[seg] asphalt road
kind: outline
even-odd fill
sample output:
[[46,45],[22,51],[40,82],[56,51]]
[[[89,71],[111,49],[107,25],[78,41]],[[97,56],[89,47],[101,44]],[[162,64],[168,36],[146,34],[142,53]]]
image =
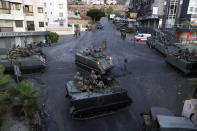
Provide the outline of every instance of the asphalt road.
[[[138,43],[135,47],[128,36],[126,40],[121,40],[119,32],[115,30],[114,25],[105,18],[100,21],[104,24],[104,30],[99,31],[95,30],[92,32],[83,32],[79,38],[77,39],[71,36],[61,36],[59,42],[51,47],[46,47],[43,49],[47,57],[47,67],[44,73],[30,75],[29,80],[35,83],[35,87],[39,88],[40,97],[39,102],[45,104],[46,108],[50,115],[49,124],[49,130],[52,131],[139,131],[141,128],[141,120],[140,113],[143,112],[148,111],[151,106],[160,106],[169,108],[174,114],[180,115],[182,110],[183,102],[188,96],[188,94],[191,90],[186,78],[181,74],[165,63],[164,58],[154,50],[150,49],[143,43]],[[112,115],[100,118],[83,121],[71,120],[69,113],[69,100],[65,96],[65,85],[67,81],[72,80],[74,74],[79,70],[74,63],[74,56],[77,51],[89,47],[100,47],[102,40],[107,40],[108,46],[106,50],[105,49],[106,54],[113,56],[113,60],[115,67],[113,71],[122,88],[128,89],[128,95],[133,99],[133,103],[127,108]],[[123,66],[124,57],[128,57],[128,71],[124,71]]]

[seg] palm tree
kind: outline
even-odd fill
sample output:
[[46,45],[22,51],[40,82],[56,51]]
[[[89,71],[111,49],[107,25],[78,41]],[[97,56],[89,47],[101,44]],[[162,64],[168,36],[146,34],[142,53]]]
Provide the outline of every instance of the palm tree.
[[3,66],[0,65],[0,91],[4,91],[6,86],[12,81],[11,77],[8,75],[4,75],[4,72],[3,74],[4,70]]
[[22,82],[18,84],[15,87],[11,88],[7,91],[10,97],[13,109],[14,109],[14,113],[18,115],[23,115],[23,114],[27,117],[32,117],[34,112],[34,111],[39,109],[39,107],[37,103],[37,97],[38,99],[37,91],[34,87],[33,89],[33,84],[28,82]]

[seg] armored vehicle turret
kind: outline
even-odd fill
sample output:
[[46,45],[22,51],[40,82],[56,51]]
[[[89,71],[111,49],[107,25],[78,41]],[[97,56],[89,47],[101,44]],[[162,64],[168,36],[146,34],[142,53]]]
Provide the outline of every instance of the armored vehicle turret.
[[101,74],[105,74],[111,70],[113,68],[112,57],[106,56],[103,52],[101,48],[100,48],[97,50],[93,48],[94,49],[89,50],[89,49],[82,50],[77,53],[76,52],[75,59],[75,63],[82,68],[90,71],[92,70],[96,70],[95,71],[100,73]]
[[125,107],[131,103],[131,100],[127,94],[127,90],[120,88],[120,86],[115,82],[110,80],[102,79],[101,75],[96,75],[94,71],[92,71],[90,76],[85,79],[82,78],[84,77],[81,77],[79,72],[75,75],[73,81],[69,81],[66,85],[67,97],[70,98],[70,105],[71,103],[70,111],[71,117],[74,119],[79,119],[81,120],[93,118],[106,115],[111,114],[120,109],[124,107]]
[[28,48],[14,47],[16,48],[9,49],[7,52],[7,54],[1,54],[0,57],[0,64],[4,66],[5,70],[5,71],[9,72],[14,70],[13,65],[18,65],[22,71],[25,70],[32,70],[41,69],[46,67],[45,64],[45,59],[38,53],[32,50],[26,49]]

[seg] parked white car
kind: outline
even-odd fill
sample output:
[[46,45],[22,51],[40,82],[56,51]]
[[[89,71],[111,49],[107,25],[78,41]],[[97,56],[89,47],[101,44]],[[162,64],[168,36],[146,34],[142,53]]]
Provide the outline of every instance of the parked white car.
[[148,37],[151,37],[151,34],[137,34],[135,37],[136,41],[146,41]]

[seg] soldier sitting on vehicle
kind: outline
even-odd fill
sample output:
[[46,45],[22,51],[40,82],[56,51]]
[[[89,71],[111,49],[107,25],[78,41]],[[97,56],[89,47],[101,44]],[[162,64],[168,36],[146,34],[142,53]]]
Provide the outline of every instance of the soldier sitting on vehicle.
[[89,49],[86,49],[85,52],[86,56],[89,56],[90,54],[90,53]]
[[97,75],[96,75],[94,70],[92,70],[91,73],[90,78],[93,80],[97,80]]
[[97,85],[97,88],[98,86],[101,90],[102,89],[104,88],[104,84],[103,81],[99,81]]
[[83,79],[84,78],[80,77],[78,82],[77,83],[77,88],[80,90],[82,90],[84,85],[83,83]]
[[94,55],[95,52],[95,50],[94,46],[91,50],[91,51]]
[[79,81],[80,77],[80,73],[78,71],[74,77],[74,82],[78,83],[77,82]]
[[102,52],[102,48],[100,48],[99,47],[98,52]]

